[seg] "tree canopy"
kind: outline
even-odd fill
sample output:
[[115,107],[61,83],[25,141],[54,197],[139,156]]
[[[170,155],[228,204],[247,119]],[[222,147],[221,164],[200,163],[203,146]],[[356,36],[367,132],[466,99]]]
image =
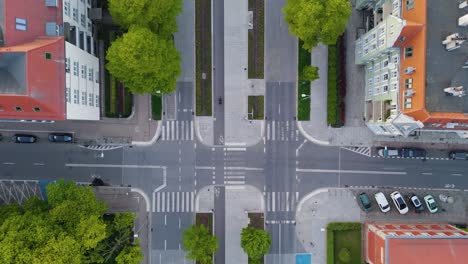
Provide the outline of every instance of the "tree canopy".
[[[125,247],[134,247],[129,240],[132,236],[127,236],[127,243],[117,249],[115,256],[106,261],[102,258],[106,252],[100,249],[105,249],[104,242],[116,244],[108,239],[115,236],[115,229],[109,228],[115,221],[105,221],[102,216],[107,209],[106,205],[96,199],[93,191],[90,187],[82,186],[77,186],[72,182],[59,181],[55,184],[49,184],[47,188],[47,201],[41,200],[36,197],[31,198],[22,205],[10,205],[0,206],[0,263],[59,263],[69,264],[80,263],[114,263],[117,255],[122,254],[124,259],[126,255],[137,255],[142,256],[138,246],[139,255],[125,250]],[[126,229],[131,229],[134,222],[127,223]],[[115,217],[130,217],[133,221],[134,215],[122,216]],[[134,262],[120,262],[124,263],[136,263]]]
[[184,231],[182,243],[187,254],[187,258],[198,262],[202,264],[212,264],[212,254],[216,251],[218,247],[218,243],[215,237],[211,235],[206,227],[202,225],[193,225],[188,229]]
[[134,25],[145,27],[149,27],[154,32],[161,36],[168,37],[177,31],[177,24],[176,17],[182,10],[182,0],[135,0],[131,1],[125,0],[109,0],[109,10],[114,21],[121,25],[123,27],[127,29]]
[[268,252],[272,242],[271,238],[269,234],[263,230],[252,227],[248,226],[250,227],[243,228],[241,234],[241,246],[246,253],[248,255],[252,262],[258,261]]
[[283,9],[283,13],[285,14],[285,20],[288,24],[290,33],[300,38],[304,43],[303,47],[309,51],[320,42],[329,45],[334,44],[340,35],[344,32],[351,13],[351,5],[349,0],[287,0],[286,5]]
[[303,71],[300,77],[301,80],[309,81],[313,81],[319,78],[318,67],[315,67],[310,65],[306,65],[303,69]]
[[181,72],[180,61],[180,56],[170,39],[163,38],[151,32],[148,28],[132,26],[129,31],[112,43],[107,52],[106,58],[108,62],[106,66],[109,72],[120,81],[124,82],[125,86],[131,91],[138,94],[148,93],[153,94],[159,91],[163,93],[170,93],[176,89],[176,81]]

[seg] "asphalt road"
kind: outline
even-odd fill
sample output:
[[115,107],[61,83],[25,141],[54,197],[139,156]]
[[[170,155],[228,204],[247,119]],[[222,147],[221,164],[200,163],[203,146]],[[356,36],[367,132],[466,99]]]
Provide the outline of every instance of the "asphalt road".
[[[224,131],[225,127],[224,108],[224,46],[224,0],[213,0],[212,23],[213,33],[212,37],[213,45],[213,111],[214,125],[213,136],[215,145],[224,145]],[[222,103],[218,102],[221,97]]]

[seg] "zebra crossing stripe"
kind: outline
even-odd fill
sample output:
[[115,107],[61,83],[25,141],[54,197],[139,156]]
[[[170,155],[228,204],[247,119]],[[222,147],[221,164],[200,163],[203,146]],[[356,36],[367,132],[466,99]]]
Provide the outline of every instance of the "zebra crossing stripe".
[[176,212],[179,212],[179,206],[180,192],[177,192],[176,197]]
[[289,192],[286,192],[286,210],[288,213],[289,209]]
[[275,206],[275,201],[276,203],[275,198],[275,192],[272,192],[272,211],[274,212],[276,207]]
[[275,126],[275,121],[272,121],[272,140],[275,140],[275,133],[276,135]]
[[194,192],[191,192],[190,194],[191,200],[190,207],[191,205],[190,210],[191,212],[194,208]]

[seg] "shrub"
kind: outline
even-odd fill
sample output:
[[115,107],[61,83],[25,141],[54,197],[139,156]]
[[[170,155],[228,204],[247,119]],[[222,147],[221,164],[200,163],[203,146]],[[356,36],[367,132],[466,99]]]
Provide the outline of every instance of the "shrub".
[[338,256],[339,260],[344,263],[349,263],[351,259],[350,251],[346,248],[341,248]]

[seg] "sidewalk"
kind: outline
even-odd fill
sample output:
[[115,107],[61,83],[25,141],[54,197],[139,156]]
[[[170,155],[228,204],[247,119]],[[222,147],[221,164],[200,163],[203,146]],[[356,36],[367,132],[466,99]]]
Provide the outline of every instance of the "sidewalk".
[[[225,199],[226,216],[225,219],[225,254],[226,258],[224,263],[229,264],[248,264],[248,258],[240,245],[240,237],[242,228],[247,227],[249,219],[248,220],[247,212],[264,212],[264,198],[262,194],[259,190],[252,186],[247,185],[241,188],[229,186],[226,186]],[[214,207],[214,186],[209,186],[202,189],[198,194],[196,200],[196,212],[210,212]]]
[[[362,211],[359,206],[356,197],[362,190],[356,189],[334,188],[323,188],[315,191],[309,194],[300,201],[296,213],[296,230],[298,239],[302,244],[306,252],[312,253],[312,262],[315,264],[326,264],[326,246],[327,242],[326,237],[326,227],[329,222],[364,222],[368,221],[418,223],[431,223],[466,222],[466,208],[465,203],[468,195],[462,191],[431,191],[437,202],[440,209],[444,208],[447,211],[441,211],[435,214],[430,214],[427,210],[420,214],[416,214],[412,211],[405,215],[400,215],[396,210],[391,200],[391,211],[385,214],[380,212],[373,199],[373,211],[367,214]],[[438,196],[441,192],[455,198],[455,204],[448,204],[440,202]],[[379,189],[367,189],[366,191],[371,198]],[[415,189],[420,198],[425,191],[419,191]],[[410,189],[401,192],[404,194],[414,191]],[[386,189],[387,195],[394,190],[395,189]]]
[[149,95],[134,95],[134,108],[132,114],[129,118],[107,118],[103,117],[100,121],[84,121],[70,120],[51,123],[13,122],[0,122],[0,133],[6,135],[15,133],[15,131],[22,131],[30,133],[66,132],[74,132],[77,144],[85,144],[89,145],[104,144],[130,144],[133,142],[147,142],[152,140],[157,130],[158,122],[151,120],[151,100]]
[[327,107],[328,49],[325,45],[320,44],[312,50],[312,65],[319,67],[319,79],[311,82],[311,121],[299,121],[298,126],[303,136],[315,144],[339,146],[363,146],[386,145],[398,144],[400,142],[419,144],[421,145],[431,143],[446,144],[448,148],[456,148],[458,144],[468,144],[468,139],[463,139],[454,133],[445,133],[426,131],[422,131],[419,136],[406,138],[402,137],[398,137],[376,136],[368,129],[363,120],[365,99],[364,94],[365,84],[363,67],[355,64],[355,41],[357,33],[357,28],[363,27],[363,20],[360,11],[353,9],[345,34],[346,52],[346,86],[347,88],[345,100],[345,125],[340,128],[332,128],[327,125]]
[[[257,144],[262,139],[264,120],[248,120],[248,95],[265,95],[265,84],[264,80],[254,80],[248,79],[248,56],[248,0],[226,0],[224,3],[224,38],[225,44],[224,61],[225,67],[224,108],[225,112],[224,119],[225,124],[224,131],[224,141],[225,145],[241,145],[248,146]],[[208,145],[213,145],[213,122],[211,117],[195,117],[198,137],[199,135],[199,140]],[[236,9],[236,13],[231,11]]]

